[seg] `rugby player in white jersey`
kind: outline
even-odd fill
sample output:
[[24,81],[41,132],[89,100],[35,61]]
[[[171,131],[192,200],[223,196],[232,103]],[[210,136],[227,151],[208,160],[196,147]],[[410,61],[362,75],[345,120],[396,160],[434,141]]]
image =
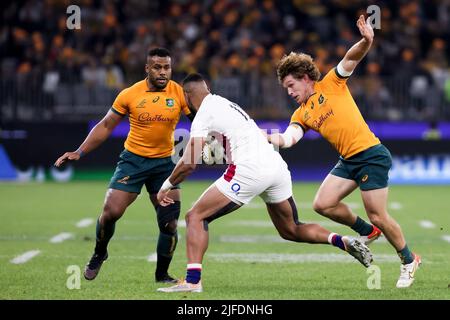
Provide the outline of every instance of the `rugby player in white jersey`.
[[368,267],[372,261],[372,256],[367,246],[355,238],[330,232],[317,224],[302,223],[298,221],[297,209],[292,194],[291,176],[286,163],[265,137],[254,121],[236,104],[220,96],[211,94],[206,83],[200,74],[190,74],[183,81],[184,93],[190,109],[196,113],[191,127],[190,138],[183,155],[169,177],[163,184],[157,196],[161,206],[170,205],[173,201],[168,195],[172,187],[180,183],[194,170],[202,155],[201,151],[209,134],[218,133],[227,138],[231,156],[230,163],[225,173],[204,192],[186,215],[187,260],[187,277],[174,286],[157,289],[162,292],[202,292],[201,274],[203,257],[208,245],[208,223],[249,203],[255,196],[260,195],[266,204],[268,212],[274,225],[282,238],[290,241],[321,244],[331,244],[349,253],[365,266]]

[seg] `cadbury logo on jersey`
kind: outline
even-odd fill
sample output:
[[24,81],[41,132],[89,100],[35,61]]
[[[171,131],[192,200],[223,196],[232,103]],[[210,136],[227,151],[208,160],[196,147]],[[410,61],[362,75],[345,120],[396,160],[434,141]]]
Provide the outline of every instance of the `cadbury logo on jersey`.
[[334,113],[332,109],[331,110],[324,114],[320,115],[320,117],[316,120],[314,120],[313,125],[313,126],[316,130],[320,129],[320,128],[323,124],[329,117],[333,115],[334,117]]
[[170,122],[174,121],[174,119],[167,117],[163,117],[162,114],[152,115],[150,113],[146,112],[139,114],[138,119],[139,121],[148,122]]

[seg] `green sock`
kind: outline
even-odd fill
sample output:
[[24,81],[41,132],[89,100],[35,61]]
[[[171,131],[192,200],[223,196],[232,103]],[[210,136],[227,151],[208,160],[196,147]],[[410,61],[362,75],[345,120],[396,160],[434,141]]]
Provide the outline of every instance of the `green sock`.
[[178,241],[178,236],[176,231],[174,234],[168,234],[160,232],[157,245],[157,260],[156,275],[163,275],[168,273],[168,269],[174,252]]
[[405,247],[401,250],[397,252],[397,253],[401,260],[402,264],[408,264],[414,261],[414,256],[405,243]]
[[368,236],[373,230],[373,226],[362,219],[358,216],[357,215],[357,219],[353,226],[351,226],[351,228],[362,236]]
[[95,253],[103,255],[105,254],[107,250],[107,246],[114,233],[115,229],[115,222],[110,222],[106,223],[103,225],[101,225],[99,219],[97,220],[96,231],[96,242]]

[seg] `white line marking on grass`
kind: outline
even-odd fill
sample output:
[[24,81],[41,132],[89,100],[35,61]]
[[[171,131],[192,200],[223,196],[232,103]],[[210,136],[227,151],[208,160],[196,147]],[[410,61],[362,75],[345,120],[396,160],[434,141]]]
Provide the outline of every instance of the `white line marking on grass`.
[[[313,204],[310,202],[301,202],[297,204],[300,209],[308,209],[313,210]],[[361,208],[361,204],[360,203],[352,202],[344,202],[352,209],[357,209]]]
[[[219,237],[219,242],[228,243],[281,243],[292,242],[275,235],[223,235]],[[376,244],[384,244],[388,242],[386,238],[381,237],[374,242]]]
[[[349,255],[343,254],[289,254],[267,253],[236,253],[214,254],[213,253],[207,255],[218,262],[227,262],[236,261],[252,263],[252,262],[267,263],[318,263],[316,262],[325,263],[333,263],[337,262],[344,263],[358,263],[354,258]],[[394,255],[382,254],[374,256],[377,262],[399,262],[398,256]]]
[[[230,220],[229,225],[239,226],[252,227],[274,227],[273,223],[269,220],[237,220],[235,221],[231,221]],[[345,226],[337,223],[333,221],[303,221],[301,222],[307,223],[311,223],[318,224],[325,227],[347,227]]]
[[94,219],[90,218],[86,218],[84,219],[83,219],[78,222],[77,222],[76,226],[79,228],[83,228],[91,225],[94,221]]
[[[17,235],[14,235],[10,236],[0,236],[0,241],[44,241],[48,240],[48,236],[26,236],[22,235],[16,236]],[[114,239],[126,241],[139,241],[156,240],[159,238],[156,236],[139,236],[125,235],[123,236],[114,236]],[[95,240],[95,234],[91,237]],[[89,240],[89,237],[87,237],[87,240]]]
[[157,253],[153,253],[151,254],[146,258],[148,262],[156,262],[157,260]]
[[156,236],[137,236],[126,235],[122,236],[114,237],[114,239],[126,241],[133,241],[150,240],[156,240],[159,238]]
[[243,207],[245,208],[252,209],[265,209],[266,207],[264,203],[256,202],[254,203],[252,202],[247,204]]
[[52,243],[60,243],[66,240],[73,238],[75,236],[71,233],[70,233],[65,232],[61,233],[52,237],[49,241]]
[[346,203],[348,202],[344,202],[352,209],[357,209],[361,208],[361,204],[360,203],[350,202]]
[[[251,202],[251,203],[245,205],[244,208],[249,209],[256,209],[254,210],[266,209],[266,205],[263,203],[258,202],[256,203]],[[308,202],[300,202],[296,204],[298,205],[297,206],[302,209],[312,209],[312,203]]]
[[186,228],[186,222],[183,218],[183,220],[178,220],[177,226],[181,228]]
[[[357,262],[354,258],[344,253],[334,253],[330,254],[326,253],[320,254],[291,254],[269,253],[208,253],[206,258],[210,258],[215,261],[224,262],[238,261],[247,262],[276,263],[274,262],[287,263],[298,263],[319,262],[330,263],[341,262],[346,263]],[[383,254],[374,254],[374,264],[381,263],[400,263],[399,259],[397,255]],[[145,260],[149,262],[156,262],[157,255],[154,253],[147,256],[114,255],[114,259],[131,260]],[[46,259],[74,259],[85,258],[85,255],[68,255],[46,254]],[[446,257],[449,255],[437,253],[439,254],[433,254],[433,257]],[[426,265],[433,263],[431,260],[426,260]],[[0,258],[7,258],[7,255],[0,255]]]
[[[263,203],[257,202],[259,203],[252,203],[252,202],[244,206],[244,208],[253,209],[266,209],[266,205]],[[297,205],[298,208],[303,209],[313,210],[313,206],[312,202],[298,202]],[[346,203],[349,207],[353,209],[357,209],[361,207],[361,204],[353,202],[346,202]]]
[[[266,207],[264,203],[250,203],[246,205],[245,204],[245,208],[254,209],[265,209]],[[313,206],[311,202],[300,202],[298,203],[297,204],[298,208],[302,209],[313,210]],[[403,205],[399,202],[390,202],[388,205],[390,209],[395,210],[399,210],[403,209]],[[361,203],[353,202],[344,202],[352,209],[359,209],[363,208]]]
[[27,262],[39,254],[40,254],[41,251],[39,250],[30,250],[32,251],[28,251],[14,258],[15,259],[10,260],[11,263],[16,264],[22,264]]
[[231,221],[230,220],[229,225],[237,226],[254,227],[273,227],[273,223],[271,221],[267,220],[238,220],[234,221]]
[[269,235],[265,236],[257,235],[253,236],[247,235],[239,235],[233,236],[229,235],[231,236],[220,236],[219,240],[220,242],[231,243],[279,243],[290,242],[286,240],[285,240],[279,236],[275,236]]
[[450,235],[443,235],[442,238],[443,240],[450,243]]
[[419,223],[422,228],[428,229],[432,229],[436,227],[434,223],[428,220],[420,220]]
[[397,202],[390,202],[389,205],[388,205],[390,209],[395,210],[399,210],[403,209],[403,205],[401,203]]

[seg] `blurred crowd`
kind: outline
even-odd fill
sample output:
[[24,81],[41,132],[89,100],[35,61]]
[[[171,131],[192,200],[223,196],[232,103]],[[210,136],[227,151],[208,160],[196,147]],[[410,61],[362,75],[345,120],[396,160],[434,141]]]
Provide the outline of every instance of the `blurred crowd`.
[[[119,90],[145,77],[144,68],[146,52],[150,47],[161,46],[172,51],[174,79],[179,80],[187,73],[195,71],[206,74],[216,90],[232,95],[239,88],[239,95],[248,98],[244,102],[256,117],[274,117],[291,113],[289,107],[281,97],[275,74],[275,65],[286,52],[299,51],[311,54],[323,74],[336,65],[351,45],[361,38],[355,23],[360,14],[367,15],[366,10],[371,3],[381,8],[381,29],[375,31],[375,44],[350,81],[351,89],[364,114],[371,119],[398,119],[434,120],[438,117],[450,119],[450,45],[450,0],[401,0],[393,1],[327,0],[257,0],[155,1],[129,0],[104,1],[96,0],[67,1],[49,0],[27,0],[2,4],[0,35],[1,72],[3,101],[12,99],[11,88],[35,89],[42,93],[40,99],[30,98],[47,106],[58,104],[54,96],[62,87],[107,88],[113,95],[98,94],[101,103],[110,103]],[[81,29],[68,30],[66,8],[73,3],[81,8]],[[260,95],[268,95],[267,99],[261,100]]]

